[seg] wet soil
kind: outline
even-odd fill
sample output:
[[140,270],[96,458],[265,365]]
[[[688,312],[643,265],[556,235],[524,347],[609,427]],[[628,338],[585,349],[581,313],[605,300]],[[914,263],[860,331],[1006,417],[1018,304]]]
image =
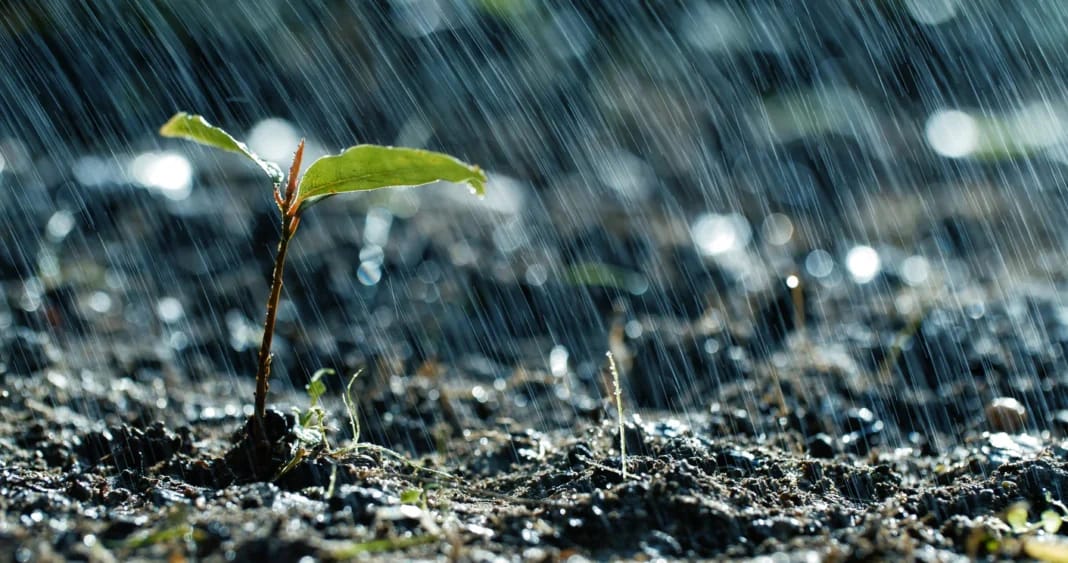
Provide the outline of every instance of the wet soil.
[[[1062,280],[1020,267],[974,272],[976,246],[954,252],[952,238],[1007,219],[994,216],[950,219],[901,237],[901,249],[937,249],[928,283],[908,285],[894,271],[895,248],[883,248],[887,269],[869,284],[804,276],[795,290],[784,281],[811,250],[834,245],[796,217],[798,231],[818,234],[777,246],[757,240],[731,260],[705,257],[678,236],[670,215],[649,214],[644,225],[621,225],[609,202],[602,217],[512,212],[519,207],[411,192],[317,208],[306,218],[295,246],[280,319],[266,451],[247,441],[259,316],[276,230],[254,187],[209,200],[210,186],[177,203],[134,186],[61,186],[42,191],[40,209],[23,208],[8,223],[28,244],[4,255],[0,329],[0,559],[125,559],[286,560],[351,557],[552,560],[567,558],[741,558],[777,553],[796,559],[922,559],[1017,556],[1026,533],[1006,524],[1005,510],[1025,501],[1030,521],[1059,506],[1068,482],[1068,327]],[[347,375],[326,376],[325,433],[299,424],[297,411],[308,406],[302,387],[320,366]],[[631,273],[619,285],[577,282],[566,273],[593,258]],[[606,351],[616,357],[623,386],[625,474]],[[571,195],[512,193],[528,206],[566,206]],[[341,400],[352,372],[355,421]],[[71,197],[81,189],[96,190],[92,199]]]

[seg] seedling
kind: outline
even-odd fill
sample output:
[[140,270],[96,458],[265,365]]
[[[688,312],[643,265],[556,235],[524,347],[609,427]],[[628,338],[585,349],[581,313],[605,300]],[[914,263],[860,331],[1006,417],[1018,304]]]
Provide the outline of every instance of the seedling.
[[201,144],[244,155],[261,168],[273,184],[273,196],[279,212],[281,235],[275,258],[261,344],[259,349],[256,379],[254,422],[261,441],[266,441],[264,422],[272,356],[271,348],[288,247],[299,226],[302,214],[310,205],[337,194],[366,191],[392,187],[420,186],[440,181],[468,184],[477,195],[483,196],[486,177],[479,167],[462,162],[448,155],[424,150],[373,145],[359,145],[348,148],[339,154],[320,158],[309,166],[303,176],[299,177],[304,147],[304,139],[298,144],[287,176],[275,165],[258,156],[224,130],[210,124],[201,116],[181,112],[174,115],[159,131],[162,136],[188,139]]
[[626,456],[625,425],[623,416],[622,391],[618,369],[613,354],[609,350],[606,355],[610,372],[613,378],[613,383],[614,389],[613,393],[617,411],[617,415],[619,442],[621,457],[621,468],[623,480],[627,480],[628,472],[627,474]]

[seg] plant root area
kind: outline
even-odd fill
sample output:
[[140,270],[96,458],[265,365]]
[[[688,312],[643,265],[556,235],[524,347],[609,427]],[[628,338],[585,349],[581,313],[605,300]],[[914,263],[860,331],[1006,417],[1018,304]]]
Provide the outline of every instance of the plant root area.
[[[853,281],[841,263],[832,277],[788,279],[814,248],[835,249],[799,216],[790,246],[753,242],[730,258],[702,255],[671,214],[620,212],[609,202],[577,202],[572,190],[546,191],[520,205],[398,190],[379,198],[318,207],[305,218],[293,247],[279,319],[265,447],[247,440],[262,308],[277,230],[266,193],[251,187],[221,200],[211,185],[176,203],[134,186],[56,187],[35,209],[0,210],[21,244],[0,250],[0,559],[21,561],[58,559],[255,561],[379,559],[526,560],[745,558],[775,554],[786,560],[955,559],[1063,556],[1064,491],[1068,485],[1068,318],[1060,278],[1019,265],[991,266],[992,249],[975,244],[953,247],[953,240],[981,240],[997,210],[924,219],[897,240],[912,253],[932,249],[926,283],[896,274],[893,247],[879,248],[885,269],[864,284]],[[309,416],[305,385],[318,368],[326,368],[322,426]],[[607,353],[611,351],[621,373],[624,457]],[[930,202],[898,203],[901,209],[948,209]],[[581,217],[564,209],[601,209]]]

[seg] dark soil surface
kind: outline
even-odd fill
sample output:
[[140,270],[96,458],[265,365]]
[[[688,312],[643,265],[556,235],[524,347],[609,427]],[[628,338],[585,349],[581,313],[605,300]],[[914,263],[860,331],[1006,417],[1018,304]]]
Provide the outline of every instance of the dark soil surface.
[[[1031,286],[992,266],[986,276],[960,275],[976,257],[946,251],[927,284],[907,285],[890,268],[867,285],[803,278],[797,291],[787,288],[775,254],[801,256],[824,242],[815,237],[775,248],[755,241],[736,270],[718,267],[669,234],[680,227],[651,212],[644,240],[619,235],[610,205],[602,215],[512,214],[506,198],[551,209],[568,201],[558,194],[501,193],[484,201],[408,191],[316,208],[307,216],[295,245],[279,329],[271,403],[269,455],[252,455],[243,431],[250,415],[258,322],[275,233],[260,185],[223,191],[209,175],[190,199],[174,203],[134,186],[62,184],[41,192],[41,209],[3,210],[8,225],[40,245],[8,250],[0,313],[0,555],[10,560],[115,559],[297,560],[303,557],[458,558],[728,558],[785,553],[796,559],[924,559],[1017,555],[1034,532],[1013,531],[1002,516],[1009,506],[1026,501],[1030,520],[1057,506],[1068,485],[1068,319],[1056,279]],[[327,444],[316,430],[299,427],[290,407],[307,408],[304,384],[320,366],[354,374],[360,445],[341,401],[349,376],[326,376]],[[567,271],[585,252],[642,276],[637,290],[567,284]],[[952,232],[1011,220],[993,213],[901,239],[912,248],[942,248]],[[612,350],[622,372],[627,474],[621,471],[617,419],[604,352]],[[502,229],[538,234],[519,247],[502,243]],[[373,248],[382,279],[363,278],[369,247]],[[742,289],[740,275],[766,278],[762,290]],[[417,205],[437,212],[405,213]]]

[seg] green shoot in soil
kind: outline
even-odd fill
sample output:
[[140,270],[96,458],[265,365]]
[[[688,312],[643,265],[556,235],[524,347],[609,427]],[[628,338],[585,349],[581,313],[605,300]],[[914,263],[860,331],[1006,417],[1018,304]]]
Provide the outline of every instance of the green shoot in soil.
[[447,155],[424,150],[359,144],[337,155],[320,158],[309,166],[303,176],[299,177],[304,146],[303,140],[298,145],[283,188],[283,176],[278,167],[254,154],[248,147],[223,130],[210,124],[201,116],[181,112],[174,115],[160,130],[161,136],[181,138],[246,156],[262,168],[273,184],[273,193],[279,212],[282,230],[274,265],[256,376],[254,427],[263,430],[271,362],[271,347],[288,246],[300,223],[301,214],[309,205],[336,194],[365,191],[391,187],[419,186],[441,181],[468,184],[477,195],[483,195],[486,176],[477,166],[467,164]]
[[617,410],[618,427],[619,435],[621,458],[621,467],[623,480],[627,479],[626,451],[625,445],[624,422],[622,400],[622,394],[619,374],[613,354],[610,351],[606,353],[609,369],[613,377],[614,391],[614,397]]

